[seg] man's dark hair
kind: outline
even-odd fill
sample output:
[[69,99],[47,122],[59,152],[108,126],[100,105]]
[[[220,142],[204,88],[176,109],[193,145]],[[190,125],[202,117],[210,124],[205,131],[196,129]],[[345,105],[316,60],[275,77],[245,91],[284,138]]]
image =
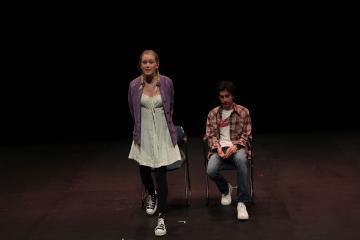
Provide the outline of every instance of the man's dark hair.
[[232,94],[234,97],[235,95],[235,89],[236,91],[234,83],[231,81],[222,81],[218,83],[217,88],[217,92],[219,95],[220,91],[224,91],[225,90]]

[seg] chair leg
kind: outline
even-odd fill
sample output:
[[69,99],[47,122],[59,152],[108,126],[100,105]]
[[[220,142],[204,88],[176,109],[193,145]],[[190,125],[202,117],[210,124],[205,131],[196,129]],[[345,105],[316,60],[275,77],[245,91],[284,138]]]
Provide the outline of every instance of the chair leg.
[[190,177],[189,168],[188,156],[187,145],[185,147],[185,159],[186,157],[184,169],[185,185],[185,192],[186,202],[186,206],[188,206],[190,205],[191,189]]
[[188,205],[188,200],[189,196],[188,189],[187,174],[187,167],[185,162],[184,171],[184,178],[185,188],[185,192],[186,206]]
[[254,184],[253,169],[253,164],[251,159],[250,166],[250,179],[251,195],[251,203],[254,204],[255,202],[254,197],[255,199],[254,192]]
[[206,206],[210,205],[209,204],[209,180],[207,175],[205,175],[205,188],[206,202]]
[[187,166],[187,174],[188,190],[188,206],[190,205],[191,193],[191,188],[190,173],[189,161],[188,154],[187,145],[186,148],[186,156],[187,162],[186,160]]
[[204,137],[202,140],[202,144],[203,156],[204,161],[205,179],[205,196],[206,200],[205,203],[207,207],[209,204],[209,187],[208,182],[207,169],[208,157],[207,159],[208,148],[207,141]]
[[206,160],[208,159],[205,159],[205,195],[206,199],[205,203],[207,207],[209,204],[209,178],[207,174],[207,164]]
[[190,182],[189,176],[187,172],[186,190],[186,194],[187,192],[186,197],[186,206],[190,206],[191,191]]

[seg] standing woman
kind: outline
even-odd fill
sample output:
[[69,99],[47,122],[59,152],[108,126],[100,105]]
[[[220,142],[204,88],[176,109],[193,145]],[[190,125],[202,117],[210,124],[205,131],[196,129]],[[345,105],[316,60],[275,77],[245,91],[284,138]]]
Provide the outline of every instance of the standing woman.
[[[129,159],[133,159],[139,163],[140,176],[143,184],[148,195],[146,203],[146,214],[153,215],[158,209],[158,221],[154,231],[156,236],[161,236],[166,234],[165,218],[168,189],[167,182],[167,171],[166,166],[171,164],[181,159],[180,152],[177,143],[176,129],[172,120],[174,92],[172,79],[159,74],[159,58],[157,53],[152,50],[144,50],[140,56],[140,63],[141,75],[130,82],[128,94],[128,101],[131,114],[134,122],[133,135],[133,141],[129,155]],[[152,178],[152,169],[154,169],[156,181],[156,189]]]

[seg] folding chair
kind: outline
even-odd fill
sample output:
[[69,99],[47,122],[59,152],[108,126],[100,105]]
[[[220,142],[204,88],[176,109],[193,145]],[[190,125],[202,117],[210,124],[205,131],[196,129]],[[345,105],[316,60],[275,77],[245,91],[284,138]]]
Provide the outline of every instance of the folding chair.
[[[188,139],[186,134],[182,126],[175,126],[177,131],[177,143],[180,151],[181,159],[167,166],[167,170],[168,172],[180,169],[182,166],[184,170],[184,178],[185,192],[186,206],[190,205],[191,190],[190,177],[189,168],[188,147]],[[146,198],[147,194],[145,191],[143,184],[141,182],[141,207],[144,207],[144,205]]]
[[[202,139],[203,153],[204,160],[205,174],[205,189],[206,201],[206,205],[209,205],[209,198],[210,200],[209,193],[209,178],[207,174],[208,155],[209,149],[209,148],[206,136]],[[251,203],[254,203],[254,199],[253,174],[253,149],[251,149],[250,153],[251,153],[249,157],[248,155],[249,172]],[[236,165],[231,162],[225,161],[222,165],[220,171],[235,170],[236,172]],[[237,188],[236,184],[233,188]],[[252,146],[252,144],[249,145]]]

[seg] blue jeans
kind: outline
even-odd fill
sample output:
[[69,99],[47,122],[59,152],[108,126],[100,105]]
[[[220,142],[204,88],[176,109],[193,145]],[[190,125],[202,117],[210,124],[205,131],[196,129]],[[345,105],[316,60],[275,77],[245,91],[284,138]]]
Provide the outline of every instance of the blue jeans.
[[223,194],[227,194],[229,191],[228,187],[228,183],[224,177],[220,173],[221,167],[224,162],[228,161],[236,166],[237,174],[237,201],[240,202],[249,203],[251,200],[250,192],[249,167],[249,163],[244,149],[242,148],[236,152],[229,157],[230,158],[224,159],[220,158],[216,152],[210,158],[208,162],[207,169],[207,173],[210,178],[215,182],[219,190]]

